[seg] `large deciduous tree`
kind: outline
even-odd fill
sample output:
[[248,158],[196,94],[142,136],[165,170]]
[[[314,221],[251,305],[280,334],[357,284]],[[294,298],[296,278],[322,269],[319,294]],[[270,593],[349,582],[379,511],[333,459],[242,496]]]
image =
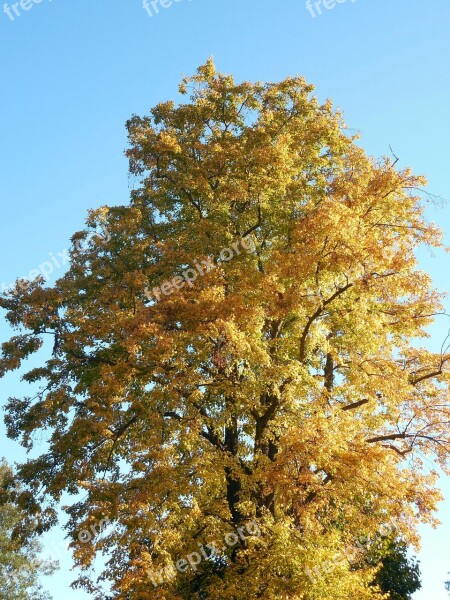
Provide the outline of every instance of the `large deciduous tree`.
[[[422,456],[433,455],[445,469],[449,439],[448,352],[433,353],[416,343],[443,308],[427,274],[418,269],[414,251],[421,245],[439,246],[440,231],[424,219],[420,188],[425,182],[387,157],[379,161],[367,157],[330,103],[320,104],[303,78],[289,78],[279,83],[235,83],[232,77],[217,73],[211,60],[179,86],[186,103],[163,102],[144,117],[134,116],[128,123],[130,169],[136,183],[129,205],[92,210],[85,230],[75,235],[70,270],[50,288],[38,280],[19,287],[0,301],[18,334],[3,345],[2,372],[14,369],[52,338],[53,354],[23,377],[40,390],[26,398],[10,399],[7,409],[8,434],[30,447],[36,434],[48,436],[48,452],[20,467],[21,479],[31,492],[28,505],[45,528],[64,491],[77,495],[67,509],[76,560],[87,572],[78,584],[96,590],[86,575],[97,551],[110,557],[102,578],[112,586],[108,598],[313,599],[381,598],[374,581],[377,567],[362,563],[357,543],[361,535],[372,536],[390,522],[408,544],[416,541],[417,523],[432,520],[438,497],[434,474],[422,466]],[[208,544],[219,549],[212,559],[186,569],[182,560]],[[113,526],[82,545],[76,536],[107,517]],[[223,544],[226,534],[248,527],[253,520],[258,526],[233,545]],[[182,569],[158,583],[157,575],[178,561]],[[107,228],[107,239],[88,234],[94,229]],[[89,236],[83,253],[74,247]]]

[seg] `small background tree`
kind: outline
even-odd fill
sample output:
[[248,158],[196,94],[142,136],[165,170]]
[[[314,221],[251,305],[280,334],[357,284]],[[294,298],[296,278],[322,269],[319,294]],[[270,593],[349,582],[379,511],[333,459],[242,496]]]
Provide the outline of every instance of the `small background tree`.
[[43,560],[40,556],[43,547],[35,536],[30,538],[31,531],[23,527],[28,521],[28,515],[13,502],[9,491],[14,484],[13,470],[4,462],[0,462],[0,491],[2,491],[2,501],[0,505],[0,600],[48,600],[52,597],[43,589],[39,581],[40,575],[51,575],[57,567],[57,562]]
[[376,538],[371,546],[366,561],[374,566],[382,564],[376,576],[374,583],[378,585],[382,592],[389,594],[389,600],[411,600],[413,594],[421,588],[421,580],[419,562],[408,554],[408,545],[394,534],[390,536],[380,536]]

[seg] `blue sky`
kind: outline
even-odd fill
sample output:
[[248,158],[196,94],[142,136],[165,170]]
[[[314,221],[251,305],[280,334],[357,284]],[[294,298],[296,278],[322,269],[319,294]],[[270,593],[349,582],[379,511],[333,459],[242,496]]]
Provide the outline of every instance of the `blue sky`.
[[[0,55],[2,86],[0,122],[1,205],[0,236],[0,286],[28,273],[67,248],[71,234],[82,228],[87,209],[104,204],[126,203],[129,196],[124,122],[134,113],[143,114],[155,103],[175,96],[180,77],[190,74],[212,54],[220,70],[233,73],[237,79],[278,80],[288,75],[301,74],[314,84],[321,99],[329,97],[343,110],[349,126],[361,132],[363,145],[371,155],[388,154],[390,144],[402,163],[429,177],[429,191],[449,199],[450,79],[450,4],[448,0],[344,0],[332,7],[334,0],[322,0],[322,8],[306,9],[305,0],[177,0],[150,17],[138,0],[21,0],[27,11],[9,1],[5,12],[0,8]],[[420,554],[423,574],[423,590],[414,597],[418,600],[447,600],[443,583],[450,566],[450,479],[442,479],[446,499],[439,514],[443,524],[438,530],[423,529],[423,548]],[[46,583],[56,599],[87,598],[81,591],[69,591],[68,559],[61,549],[62,535],[57,530],[46,539],[47,548],[62,555],[63,570]],[[421,255],[422,266],[431,273],[439,290],[449,289],[450,257],[442,252]],[[5,439],[4,428],[0,423],[0,453],[11,461],[22,457],[21,449]],[[450,234],[449,208],[430,208],[428,216]],[[9,395],[21,393],[16,373],[0,383],[2,405]],[[433,329],[435,349],[439,347],[448,323],[441,322]],[[0,337],[3,341],[9,332],[1,323]],[[50,277],[58,277],[64,268],[62,264]]]

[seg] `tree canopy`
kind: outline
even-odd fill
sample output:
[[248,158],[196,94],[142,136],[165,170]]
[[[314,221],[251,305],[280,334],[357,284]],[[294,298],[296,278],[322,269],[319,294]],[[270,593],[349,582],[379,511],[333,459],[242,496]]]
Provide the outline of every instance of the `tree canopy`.
[[[31,449],[36,435],[45,433],[49,450],[18,468],[30,511],[44,529],[52,524],[63,492],[75,498],[67,507],[75,559],[87,572],[77,583],[104,599],[103,584],[112,586],[106,597],[113,599],[246,598],[324,600],[383,598],[374,581],[378,567],[359,560],[358,537],[376,535],[380,527],[392,522],[406,544],[417,542],[417,524],[432,521],[439,495],[435,474],[422,461],[430,455],[446,470],[449,444],[448,349],[436,354],[417,344],[443,306],[429,276],[417,267],[416,248],[442,244],[438,228],[424,219],[423,178],[398,167],[396,159],[368,157],[329,100],[321,105],[303,77],[290,77],[278,83],[236,83],[232,77],[217,72],[211,59],[180,85],[181,101],[160,102],[146,117],[133,116],[128,123],[130,171],[136,184],[129,204],[92,210],[85,230],[74,235],[73,243],[89,238],[84,252],[73,251],[69,270],[52,287],[37,279],[2,297],[0,303],[18,334],[3,344],[0,374],[16,369],[50,337],[53,354],[23,377],[37,393],[9,400],[6,419],[9,435]],[[89,569],[98,551],[110,559],[98,584],[88,579]],[[88,543],[79,544],[78,533],[93,527],[97,532]],[[102,533],[94,528],[105,517],[112,526]],[[218,550],[186,562],[209,546]],[[106,227],[109,239],[89,234]]]

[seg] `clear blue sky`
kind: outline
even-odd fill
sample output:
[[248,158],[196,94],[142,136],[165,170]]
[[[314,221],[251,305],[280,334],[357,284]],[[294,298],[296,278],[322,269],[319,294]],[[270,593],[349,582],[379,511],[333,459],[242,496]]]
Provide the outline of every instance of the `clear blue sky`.
[[[317,86],[319,98],[331,97],[344,111],[349,126],[362,132],[362,144],[371,154],[389,154],[389,143],[402,161],[428,176],[430,192],[450,198],[449,165],[450,116],[450,0],[347,0],[312,16],[302,0],[179,0],[150,18],[139,0],[21,0],[28,10],[18,7],[18,17],[9,1],[9,15],[0,8],[1,115],[0,146],[2,218],[0,222],[0,286],[28,273],[65,248],[72,233],[81,228],[88,208],[106,204],[126,203],[129,195],[124,122],[133,113],[144,113],[158,101],[174,97],[181,75],[191,74],[212,53],[220,70],[234,73],[237,79],[274,80],[300,73]],[[443,583],[450,566],[450,480],[442,480],[446,496],[441,512],[442,527],[434,532],[424,527],[422,552],[423,590],[414,597],[418,600],[447,600]],[[439,251],[435,256],[423,255],[422,262],[442,291],[449,288],[450,258]],[[67,560],[63,560],[64,569],[47,584],[57,600],[88,598],[82,592],[70,592]],[[22,457],[19,447],[5,440],[4,429],[0,423],[0,453],[12,460]],[[0,382],[2,405],[8,395],[21,393],[17,375]],[[428,212],[450,235],[448,208]],[[434,330],[436,350],[448,323],[440,323]],[[47,542],[51,551],[53,538],[59,544],[62,536],[56,531]],[[8,332],[2,323],[0,337],[4,341]],[[55,269],[53,279],[63,271]]]

